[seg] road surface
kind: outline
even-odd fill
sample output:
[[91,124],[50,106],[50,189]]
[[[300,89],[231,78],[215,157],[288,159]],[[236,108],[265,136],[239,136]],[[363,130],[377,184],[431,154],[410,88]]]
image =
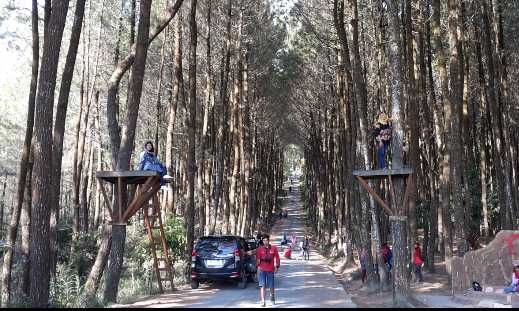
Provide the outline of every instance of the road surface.
[[[299,197],[299,192],[296,183],[294,183],[293,190],[284,201],[284,207],[288,213],[288,217],[277,221],[271,233],[271,242],[280,248],[281,266],[275,277],[276,291],[276,305],[272,306],[267,295],[267,307],[288,308],[304,307],[309,308],[352,308],[356,306],[345,292],[342,286],[328,269],[322,257],[311,248],[309,261],[303,261],[298,247],[292,253],[293,259],[289,260],[282,257],[283,252],[279,246],[283,231],[287,232],[289,238],[295,233],[299,242],[306,232],[303,210]],[[172,293],[143,298],[133,304],[121,305],[113,305],[113,307],[165,308],[169,307],[216,308],[234,307],[245,308],[261,308],[259,301],[259,290],[256,283],[248,283],[246,289],[240,289],[232,283],[218,282],[202,284],[195,290],[185,287]]]

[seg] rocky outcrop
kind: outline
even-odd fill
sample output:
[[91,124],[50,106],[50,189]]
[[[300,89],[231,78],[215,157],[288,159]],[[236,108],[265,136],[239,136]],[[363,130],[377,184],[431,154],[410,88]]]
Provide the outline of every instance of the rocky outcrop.
[[498,286],[500,287],[509,285],[511,281],[512,268],[513,264],[518,264],[519,254],[519,231],[505,230],[501,230],[487,247],[466,253],[463,257],[454,257],[451,262],[452,280],[453,291],[464,291],[472,287],[472,282],[475,281],[479,282],[483,288],[491,286],[493,287]]

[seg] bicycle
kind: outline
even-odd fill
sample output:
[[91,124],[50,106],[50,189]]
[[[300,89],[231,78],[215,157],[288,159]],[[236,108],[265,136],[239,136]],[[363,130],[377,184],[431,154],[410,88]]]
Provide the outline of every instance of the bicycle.
[[309,260],[309,252],[307,248],[302,248],[302,253],[304,261],[305,260]]

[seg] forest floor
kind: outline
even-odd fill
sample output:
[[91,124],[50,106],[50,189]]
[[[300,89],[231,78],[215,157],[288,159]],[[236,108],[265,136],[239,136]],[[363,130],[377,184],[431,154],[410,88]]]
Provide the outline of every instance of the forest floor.
[[[514,307],[519,296],[505,295],[502,288],[493,288],[491,292],[476,292],[468,288],[466,292],[452,294],[449,282],[449,276],[446,271],[445,262],[441,262],[437,257],[435,267],[436,271],[434,274],[423,270],[423,278],[424,282],[418,283],[412,281],[410,285],[411,293],[414,299],[413,303],[416,307],[449,308],[511,308],[514,299]],[[328,267],[335,275],[347,294],[358,307],[363,308],[392,308],[392,289],[389,287],[382,291],[370,292],[360,279],[352,278],[352,273],[359,274],[359,266],[355,265],[345,266],[342,260],[339,259],[327,258]]]

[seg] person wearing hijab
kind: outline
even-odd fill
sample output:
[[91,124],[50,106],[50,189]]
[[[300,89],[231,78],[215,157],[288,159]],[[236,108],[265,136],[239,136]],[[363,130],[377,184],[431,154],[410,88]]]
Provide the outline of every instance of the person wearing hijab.
[[172,178],[166,174],[167,170],[165,166],[157,159],[152,141],[147,141],[144,146],[144,151],[141,152],[139,159],[139,163],[138,170],[147,170],[156,171],[160,173],[161,179],[161,185],[164,185],[164,178]]

